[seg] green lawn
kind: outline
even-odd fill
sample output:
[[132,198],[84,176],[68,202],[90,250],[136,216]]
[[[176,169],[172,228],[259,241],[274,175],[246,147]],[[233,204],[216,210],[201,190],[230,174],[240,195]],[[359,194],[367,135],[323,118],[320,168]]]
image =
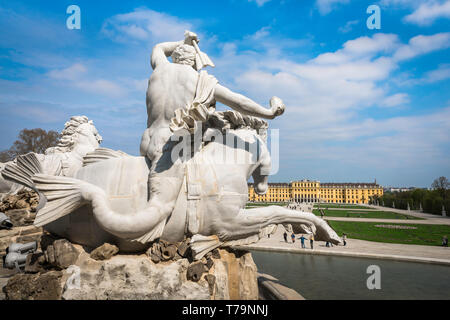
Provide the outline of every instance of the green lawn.
[[[410,216],[388,211],[381,211],[373,210],[363,211],[341,210],[331,210],[333,209],[326,210],[324,209],[325,216],[336,217],[362,218],[367,218],[390,219],[406,219],[419,220],[423,220],[423,219]],[[313,209],[313,213],[320,216],[320,212],[319,209]]]
[[248,202],[245,208],[253,208],[258,207],[271,206],[275,205],[280,206],[285,206],[289,203],[281,202],[256,202],[254,203]]
[[[320,208],[324,209],[325,208],[334,208],[351,209],[363,209],[374,210],[374,208],[370,207],[362,206],[362,205],[336,204],[326,203],[328,204],[321,204],[320,203]],[[317,203],[316,205],[315,203],[314,208],[318,208],[319,206]]]
[[390,225],[386,223],[358,222],[328,221],[329,225],[341,236],[345,232],[349,238],[379,242],[390,243],[409,244],[424,245],[437,246],[441,245],[443,235],[450,236],[450,226],[442,225],[432,225],[394,224],[409,227],[415,227],[418,229],[394,229],[375,227],[375,225]]

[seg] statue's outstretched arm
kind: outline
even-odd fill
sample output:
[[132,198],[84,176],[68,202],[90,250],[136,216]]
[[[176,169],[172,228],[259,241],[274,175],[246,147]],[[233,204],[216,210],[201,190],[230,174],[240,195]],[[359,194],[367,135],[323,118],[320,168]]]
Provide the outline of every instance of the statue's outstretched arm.
[[271,100],[271,108],[267,109],[258,104],[252,100],[240,94],[236,93],[221,85],[217,84],[215,88],[215,100],[226,105],[239,112],[243,114],[264,118],[268,119],[272,119],[280,115],[284,112],[285,107],[281,99],[274,97]]
[[167,57],[171,55],[176,48],[180,45],[184,43],[184,40],[176,42],[168,42],[160,43],[154,46],[152,51],[151,58],[151,65],[154,70],[159,64],[166,63],[170,63]]

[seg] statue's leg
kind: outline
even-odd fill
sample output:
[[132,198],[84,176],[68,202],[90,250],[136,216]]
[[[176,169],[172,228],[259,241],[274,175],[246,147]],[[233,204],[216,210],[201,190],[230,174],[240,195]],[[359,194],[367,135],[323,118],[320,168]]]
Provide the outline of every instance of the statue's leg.
[[148,207],[149,214],[153,215],[155,220],[155,225],[169,216],[172,212],[175,206],[178,195],[183,182],[185,166],[179,159],[172,159],[171,151],[174,145],[171,141],[165,147],[161,156],[156,158],[151,161],[151,168],[148,179],[149,195]]
[[287,224],[291,224],[293,228],[294,233],[299,233],[304,232],[305,228],[312,230],[315,234],[316,240],[323,241],[329,241],[336,244],[340,243],[340,239],[334,230],[329,226],[325,220],[319,218],[311,213],[291,210],[280,206],[270,206],[266,207],[249,209],[242,209],[236,217],[228,219],[224,219],[220,226],[219,237],[221,241],[229,241],[246,238],[256,235],[264,228],[270,225]]

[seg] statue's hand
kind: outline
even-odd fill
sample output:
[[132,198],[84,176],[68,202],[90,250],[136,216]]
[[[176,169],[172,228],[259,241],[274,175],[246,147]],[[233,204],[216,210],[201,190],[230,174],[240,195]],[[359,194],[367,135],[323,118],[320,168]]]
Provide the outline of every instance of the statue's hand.
[[285,109],[285,106],[282,100],[279,98],[275,96],[271,98],[270,103],[272,113],[274,118],[284,113]]
[[194,39],[198,44],[199,40],[197,34],[193,32],[186,30],[184,34],[185,38],[185,44],[192,45],[193,45],[192,42]]
[[259,195],[263,195],[267,192],[268,188],[268,184],[264,182],[254,183],[254,188],[255,192]]

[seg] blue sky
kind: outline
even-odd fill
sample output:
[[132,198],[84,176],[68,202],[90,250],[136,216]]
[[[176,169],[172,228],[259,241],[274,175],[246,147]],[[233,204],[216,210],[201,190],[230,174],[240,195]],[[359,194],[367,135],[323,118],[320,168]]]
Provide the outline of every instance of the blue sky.
[[[70,116],[84,114],[93,120],[104,141],[103,146],[138,155],[141,135],[146,126],[145,90],[151,71],[149,58],[152,46],[161,41],[181,40],[186,29],[196,32],[200,38],[200,46],[216,64],[216,68],[207,70],[224,85],[266,106],[273,95],[281,97],[287,106],[285,114],[270,123],[270,128],[280,129],[280,171],[269,180],[276,182],[306,178],[329,182],[377,181],[386,186],[429,186],[437,176],[450,176],[450,1],[383,0],[379,1],[337,0],[225,0],[221,1],[28,1],[0,2],[0,150],[9,148],[21,129],[38,127],[60,131]],[[81,30],[67,30],[66,25],[66,9],[73,3],[81,8]],[[370,30],[366,27],[367,7],[375,3],[381,7],[381,30]]]

